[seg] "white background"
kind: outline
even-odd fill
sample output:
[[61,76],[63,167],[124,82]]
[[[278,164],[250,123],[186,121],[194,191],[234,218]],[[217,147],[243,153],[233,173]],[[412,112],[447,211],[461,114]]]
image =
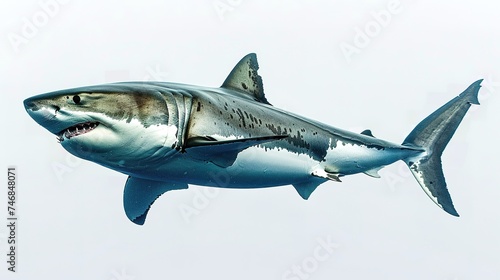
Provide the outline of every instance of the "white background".
[[[0,5],[0,81],[3,183],[6,179],[6,166],[16,166],[18,174],[18,273],[7,272],[7,227],[0,226],[0,279],[100,279],[104,280],[189,279],[433,279],[439,280],[500,279],[500,187],[498,181],[500,89],[500,35],[499,4],[494,1],[285,1],[206,0],[202,1],[2,1]],[[71,156],[56,143],[56,138],[29,118],[22,105],[24,98],[49,91],[108,82],[135,80],[160,80],[218,87],[240,57],[250,52],[257,52],[268,100],[276,106],[338,127],[358,131],[371,128],[375,136],[400,143],[419,121],[478,79],[485,78],[479,99],[482,105],[472,108],[442,156],[448,187],[461,218],[449,216],[430,201],[401,162],[382,169],[380,180],[362,174],[344,178],[342,183],[329,182],[320,186],[308,201],[303,201],[291,186],[252,190],[214,190],[194,186],[162,196],[154,205],[144,226],[137,226],[127,219],[122,208],[122,192],[126,176]],[[0,192],[0,217],[6,217],[6,183]],[[333,244],[328,252],[321,244],[328,240]],[[348,44],[355,53],[342,52]],[[183,215],[181,209],[191,209],[191,215]]]

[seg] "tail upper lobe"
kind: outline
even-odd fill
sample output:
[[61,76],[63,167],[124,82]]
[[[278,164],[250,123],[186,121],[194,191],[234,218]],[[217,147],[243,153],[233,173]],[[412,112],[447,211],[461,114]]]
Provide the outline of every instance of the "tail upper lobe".
[[418,124],[402,143],[406,146],[420,147],[426,150],[418,156],[405,159],[406,163],[424,191],[437,205],[450,214],[455,216],[459,216],[453,205],[451,198],[446,185],[441,163],[441,156],[443,151],[455,132],[463,118],[472,104],[479,105],[478,98],[478,93],[482,80],[478,80],[472,84],[462,93],[438,109]]

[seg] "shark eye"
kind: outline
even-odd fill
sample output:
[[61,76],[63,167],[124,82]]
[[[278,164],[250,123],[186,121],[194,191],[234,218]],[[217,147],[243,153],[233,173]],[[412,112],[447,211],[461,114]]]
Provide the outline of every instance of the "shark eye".
[[79,104],[81,100],[81,99],[78,95],[74,95],[76,96],[73,96],[73,100],[75,104]]

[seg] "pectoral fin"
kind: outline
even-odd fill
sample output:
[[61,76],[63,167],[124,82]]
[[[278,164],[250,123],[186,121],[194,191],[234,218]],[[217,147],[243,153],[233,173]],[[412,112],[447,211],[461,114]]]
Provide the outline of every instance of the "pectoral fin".
[[147,180],[133,177],[129,177],[125,186],[123,199],[124,207],[127,217],[136,224],[143,225],[145,221],[148,212],[151,206],[157,198],[167,191],[181,189],[188,189],[188,184],[179,184]]

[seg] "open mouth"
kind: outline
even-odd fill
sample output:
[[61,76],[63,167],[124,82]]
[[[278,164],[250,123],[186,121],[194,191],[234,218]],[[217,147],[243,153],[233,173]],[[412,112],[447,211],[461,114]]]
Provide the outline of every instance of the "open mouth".
[[58,137],[57,138],[59,142],[60,142],[64,141],[65,137],[67,139],[81,135],[85,134],[95,129],[99,124],[98,122],[86,122],[84,123],[80,123],[76,125],[69,127],[58,133]]

